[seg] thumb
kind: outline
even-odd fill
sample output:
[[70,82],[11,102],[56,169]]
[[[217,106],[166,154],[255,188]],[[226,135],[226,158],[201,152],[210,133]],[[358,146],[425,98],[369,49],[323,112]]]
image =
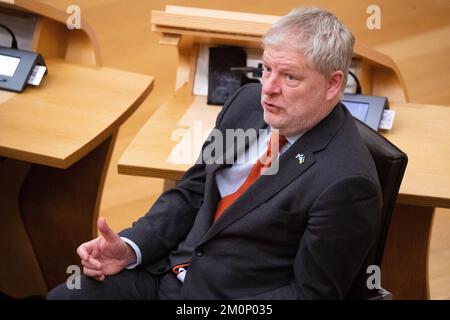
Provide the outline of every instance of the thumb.
[[115,241],[118,237],[118,235],[111,229],[109,227],[106,222],[105,218],[101,217],[98,219],[97,226],[97,227],[103,237],[107,242],[111,242]]

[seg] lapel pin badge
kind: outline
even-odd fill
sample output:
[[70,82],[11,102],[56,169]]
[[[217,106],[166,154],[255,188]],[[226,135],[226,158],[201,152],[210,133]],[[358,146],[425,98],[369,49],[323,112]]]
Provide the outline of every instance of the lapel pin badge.
[[304,154],[300,154],[300,153],[296,155],[296,159],[298,159],[299,164],[303,164],[305,161],[305,156]]

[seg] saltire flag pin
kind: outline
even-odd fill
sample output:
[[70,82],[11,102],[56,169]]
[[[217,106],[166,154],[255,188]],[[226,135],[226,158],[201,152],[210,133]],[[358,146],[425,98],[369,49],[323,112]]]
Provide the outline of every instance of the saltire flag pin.
[[305,161],[305,156],[304,154],[300,154],[300,153],[296,155],[296,159],[298,159],[299,163],[299,164],[303,164]]

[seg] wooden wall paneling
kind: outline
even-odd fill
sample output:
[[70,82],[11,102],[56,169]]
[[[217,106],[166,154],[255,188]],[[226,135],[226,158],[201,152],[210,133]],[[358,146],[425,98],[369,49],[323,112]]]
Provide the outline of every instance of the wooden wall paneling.
[[96,236],[96,221],[98,217],[99,200],[102,190],[107,167],[115,137],[111,136],[86,156],[66,170],[45,166],[33,164],[22,186],[20,194],[21,216],[32,245],[37,256],[41,270],[49,289],[67,280],[68,275],[66,271],[69,265],[80,265],[80,260],[76,252],[77,247],[82,243],[90,240]]
[[196,48],[193,41],[192,37],[187,36],[183,36],[178,46],[178,65],[176,79],[175,90],[177,90],[181,87],[186,83],[190,83],[190,80],[193,79],[192,61],[193,57],[192,56]]
[[67,62],[77,63],[79,64],[95,66],[99,66],[100,62],[91,41],[88,36],[84,31],[80,30],[71,30],[66,32],[68,38],[66,52],[64,58]]
[[412,205],[396,204],[388,234],[385,246],[381,270],[381,286],[392,293],[395,300],[425,300],[430,298],[429,275],[428,269],[429,261],[429,249],[434,211],[434,207],[423,207]]
[[[68,38],[66,35],[66,30],[65,26],[58,22],[54,20],[46,18],[41,16],[38,19],[34,43],[35,50],[40,53],[41,53],[44,59],[54,58],[58,58],[63,59],[65,56],[67,48]],[[59,39],[56,41],[54,40]]]
[[[70,30],[63,24],[57,21],[43,17],[39,17],[36,30],[35,38],[33,42],[34,50],[41,53],[44,58],[59,58],[69,62],[86,65],[97,66],[100,64],[97,58],[95,50],[88,35],[83,30]],[[58,38],[58,42],[54,40]]]
[[21,187],[29,171],[31,164],[26,162],[5,158],[0,158],[0,217],[1,221],[0,226],[0,233],[2,236],[0,243],[0,251],[3,257],[0,265],[0,273],[1,277],[0,286],[0,292],[4,292],[16,298],[33,295],[46,295],[47,289],[41,270],[22,219],[19,198]]

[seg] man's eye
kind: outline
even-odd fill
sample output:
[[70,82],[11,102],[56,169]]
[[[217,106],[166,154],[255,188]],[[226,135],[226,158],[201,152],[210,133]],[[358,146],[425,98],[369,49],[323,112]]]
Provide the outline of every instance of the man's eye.
[[298,80],[298,78],[292,75],[288,74],[287,77],[287,78],[289,81],[293,81]]
[[264,71],[267,72],[271,72],[272,70],[270,67],[266,66],[264,66]]

